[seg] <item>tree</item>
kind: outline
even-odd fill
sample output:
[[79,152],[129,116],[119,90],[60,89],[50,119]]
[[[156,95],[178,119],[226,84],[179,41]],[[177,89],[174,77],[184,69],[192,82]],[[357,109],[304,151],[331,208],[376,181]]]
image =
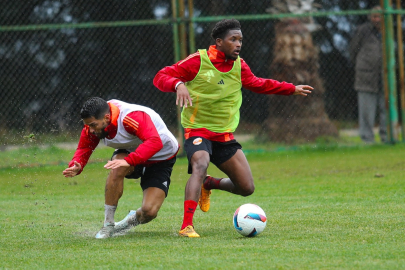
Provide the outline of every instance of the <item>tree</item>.
[[[275,35],[274,56],[270,66],[271,77],[279,81],[284,81],[299,85],[307,84],[313,86],[315,90],[308,98],[297,98],[274,96],[269,96],[269,115],[262,125],[262,134],[270,140],[289,143],[296,142],[300,140],[309,141],[313,141],[320,136],[338,136],[337,129],[330,120],[325,110],[324,101],[324,89],[323,84],[318,72],[319,66],[319,52],[312,39],[311,32],[319,30],[319,26],[314,22],[312,18],[294,19],[287,18],[279,21],[275,27]],[[284,13],[292,12],[297,13],[306,13],[313,10],[315,7],[313,0],[286,0],[284,1],[273,1],[273,6],[267,11],[275,13],[279,12]]]

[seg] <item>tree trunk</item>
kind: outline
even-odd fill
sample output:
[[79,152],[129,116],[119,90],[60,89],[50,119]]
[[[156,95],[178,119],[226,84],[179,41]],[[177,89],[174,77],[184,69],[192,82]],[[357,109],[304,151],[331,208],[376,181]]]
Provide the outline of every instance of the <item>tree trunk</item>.
[[276,80],[289,82],[295,85],[310,85],[314,87],[314,91],[307,97],[299,96],[282,96],[270,95],[268,100],[269,104],[269,115],[262,125],[262,134],[270,141],[290,143],[305,142],[311,142],[321,136],[338,136],[337,128],[332,124],[325,111],[323,98],[324,92],[323,84],[318,72],[319,65],[318,60],[318,49],[314,46],[311,34],[306,27],[300,20],[294,19],[289,19],[278,22],[275,28],[275,35],[274,58],[270,66],[271,78]]

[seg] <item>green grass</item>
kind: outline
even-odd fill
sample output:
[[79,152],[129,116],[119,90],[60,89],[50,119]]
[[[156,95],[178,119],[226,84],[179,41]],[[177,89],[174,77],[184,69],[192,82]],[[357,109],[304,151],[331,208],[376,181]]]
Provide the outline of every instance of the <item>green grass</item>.
[[[11,168],[19,168],[32,167],[67,164],[73,156],[75,149],[70,150],[59,148],[54,145],[49,146],[33,145],[31,146],[18,148],[14,150],[0,152],[0,169]],[[100,162],[108,160],[112,156],[113,150],[104,146],[102,146],[97,148],[92,155],[90,162]],[[76,143],[71,145],[77,145]]]
[[[169,194],[156,219],[150,223],[134,228],[128,235],[104,240],[95,240],[94,235],[101,227],[104,214],[104,183],[108,172],[102,166],[104,161],[110,157],[112,150],[105,147],[95,151],[94,159],[80,176],[67,179],[62,176],[62,171],[74,152],[55,148],[33,148],[0,153],[0,157],[4,164],[0,172],[0,269],[126,269],[130,268],[155,269],[405,269],[405,162],[404,158],[405,144],[355,147],[310,147],[293,150],[267,152],[263,151],[246,151],[255,180],[256,190],[251,197],[242,197],[219,191],[213,191],[211,209],[206,213],[197,210],[194,221],[195,229],[202,237],[198,239],[186,239],[176,236],[182,221],[184,189],[188,176],[186,158],[180,158],[174,168]],[[237,207],[245,203],[256,203],[264,209],[268,218],[267,229],[255,238],[244,238],[233,229],[232,216]],[[142,197],[139,180],[126,180],[124,193],[116,213],[117,220],[123,218],[129,210],[139,207]],[[208,173],[217,176],[224,175],[211,165]]]

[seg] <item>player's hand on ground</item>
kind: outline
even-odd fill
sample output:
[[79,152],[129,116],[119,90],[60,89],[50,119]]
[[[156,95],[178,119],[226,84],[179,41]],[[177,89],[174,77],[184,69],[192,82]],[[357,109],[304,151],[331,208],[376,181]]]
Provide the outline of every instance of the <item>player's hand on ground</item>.
[[183,107],[187,108],[188,103],[191,107],[192,105],[192,99],[187,88],[184,84],[179,84],[177,88],[177,94],[176,105],[180,105],[180,107]]
[[129,165],[124,159],[114,159],[116,160],[108,161],[106,165],[104,165],[104,168],[109,169],[115,169],[121,167],[130,167],[130,163]]
[[74,161],[74,165],[68,168],[63,171],[63,175],[66,177],[73,177],[75,176],[80,172],[81,168],[81,164],[76,161]]
[[295,95],[299,95],[306,96],[311,93],[314,88],[308,85],[297,85],[295,88],[294,96]]

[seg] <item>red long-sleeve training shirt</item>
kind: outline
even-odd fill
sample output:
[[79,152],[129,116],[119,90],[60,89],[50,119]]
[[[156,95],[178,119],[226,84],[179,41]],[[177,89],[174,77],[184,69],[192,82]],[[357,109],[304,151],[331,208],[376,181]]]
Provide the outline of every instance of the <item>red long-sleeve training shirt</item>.
[[[125,130],[129,133],[139,138],[142,142],[136,149],[135,151],[130,153],[125,159],[132,167],[140,164],[146,165],[150,163],[156,163],[156,161],[148,161],[149,159],[163,148],[163,144],[157,131],[150,117],[147,113],[140,111],[135,111],[128,114],[123,121]],[[85,125],[81,133],[81,134],[77,149],[68,167],[74,166],[74,160],[81,164],[82,169],[79,173],[81,172],[87,163],[92,153],[99,143],[100,139],[95,135],[89,132],[89,127]],[[117,132],[117,120],[119,113],[111,109],[112,119],[111,124],[107,126],[105,130],[108,134],[106,137],[110,139],[114,138]],[[139,125],[133,125],[134,121]],[[133,120],[126,121],[131,118]]]
[[[185,82],[192,81],[198,73],[200,68],[201,60],[199,52],[193,54],[171,66],[164,67],[156,75],[153,81],[154,85],[160,90],[164,92],[176,92],[175,87],[178,82]],[[250,68],[245,61],[241,58],[241,77],[242,87],[259,94],[268,94],[289,95],[293,94],[295,90],[295,86],[290,83],[257,77],[253,74]],[[212,45],[207,52],[210,60],[216,69],[221,72],[229,72],[232,68],[235,61],[226,58],[224,53],[216,49],[216,45]],[[186,129],[185,134],[186,138],[196,136],[200,136],[215,141],[227,141],[233,139],[233,133],[215,133],[203,128],[198,129]]]

